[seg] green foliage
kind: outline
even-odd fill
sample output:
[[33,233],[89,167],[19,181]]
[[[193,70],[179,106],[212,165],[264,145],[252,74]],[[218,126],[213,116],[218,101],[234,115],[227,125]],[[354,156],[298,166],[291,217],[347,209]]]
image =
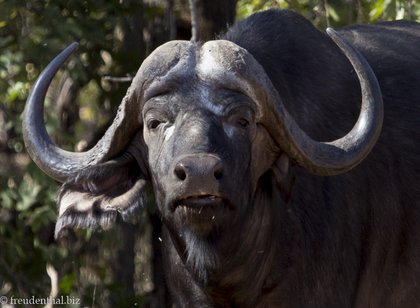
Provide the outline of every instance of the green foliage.
[[312,23],[321,28],[328,26],[341,26],[354,23],[368,23],[382,21],[402,19],[415,20],[420,21],[420,2],[413,0],[351,0],[347,1],[333,0],[238,0],[237,15],[240,19],[250,15],[252,13],[270,8],[293,9],[314,22]]
[[[134,73],[140,64],[141,54],[135,56],[121,49],[115,35],[116,26],[125,18],[130,18],[142,8],[142,1],[116,1],[100,0],[92,1],[62,0],[46,1],[0,0],[0,295],[18,298],[45,298],[50,294],[51,282],[46,270],[48,263],[57,270],[60,278],[58,284],[60,294],[77,296],[87,303],[91,300],[93,289],[99,294],[116,287],[112,283],[102,284],[101,279],[111,281],[109,267],[105,262],[90,262],[94,257],[87,253],[84,239],[91,237],[91,232],[80,233],[78,241],[67,248],[54,240],[54,225],[57,215],[55,200],[59,186],[30,161],[25,153],[22,137],[21,116],[30,88],[41,71],[56,54],[72,41],[78,41],[80,45],[78,52],[74,55],[67,66],[67,70],[82,91],[78,100],[80,107],[86,113],[93,114],[92,122],[102,124],[107,121],[105,114],[97,112],[100,105],[109,104],[108,110],[119,103],[128,85],[108,85],[101,80],[104,75]],[[52,90],[47,98],[47,108],[46,124],[48,132],[65,147],[73,150],[81,131],[86,131],[86,126],[77,126],[76,134],[70,135],[64,131],[55,111],[57,107],[48,98],[55,94]],[[101,242],[108,252],[119,245],[113,241],[114,235],[97,234],[95,239]],[[88,280],[79,269],[87,267],[96,280]],[[64,74],[60,73],[51,88],[56,89]],[[100,307],[102,303],[96,297],[96,301]],[[103,54],[109,55],[105,62]]]
[[[0,192],[0,245],[1,249],[0,256],[0,282],[3,288],[12,288],[10,295],[19,296],[26,296],[34,294],[41,296],[47,296],[50,289],[43,286],[49,285],[48,276],[44,275],[47,262],[60,266],[58,262],[66,256],[66,251],[62,248],[52,244],[51,232],[56,215],[55,210],[55,197],[57,186],[40,172],[36,170],[35,166],[31,165],[23,176],[15,175],[0,180],[0,187],[8,187]],[[33,285],[33,279],[39,282]],[[43,262],[33,262],[38,260]]]
[[411,1],[391,0],[379,0],[372,3],[371,2],[369,16],[370,21],[378,21],[398,19],[406,19],[415,20],[419,21],[420,13],[420,4],[415,1]]

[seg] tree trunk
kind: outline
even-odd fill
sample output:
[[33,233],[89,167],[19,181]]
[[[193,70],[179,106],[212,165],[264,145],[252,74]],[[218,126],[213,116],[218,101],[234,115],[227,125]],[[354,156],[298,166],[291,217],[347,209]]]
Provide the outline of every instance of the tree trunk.
[[221,32],[226,30],[228,26],[232,25],[235,19],[236,10],[236,6],[237,0],[222,0],[216,1],[196,0],[197,8],[198,30],[198,34],[200,41],[214,40]]

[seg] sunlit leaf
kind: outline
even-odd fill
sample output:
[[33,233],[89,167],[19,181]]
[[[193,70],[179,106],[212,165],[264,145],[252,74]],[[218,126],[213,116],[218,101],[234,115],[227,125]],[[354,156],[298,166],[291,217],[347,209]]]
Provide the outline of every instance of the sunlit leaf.
[[340,17],[336,11],[333,7],[327,4],[326,3],[325,8],[327,12],[327,15],[333,19],[333,20],[337,22],[340,21]]
[[70,274],[63,276],[59,284],[60,291],[64,294],[70,294],[71,290],[72,290],[76,280],[76,277],[74,273],[70,273]]

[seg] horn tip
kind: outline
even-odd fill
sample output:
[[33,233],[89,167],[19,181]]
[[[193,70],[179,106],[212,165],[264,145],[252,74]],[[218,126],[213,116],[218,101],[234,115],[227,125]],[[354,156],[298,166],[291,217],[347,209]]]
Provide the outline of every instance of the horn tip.
[[79,43],[77,42],[72,42],[67,48],[72,50],[70,51],[73,51],[79,47]]
[[329,27],[326,29],[327,34],[331,36],[336,34],[337,33],[333,28]]

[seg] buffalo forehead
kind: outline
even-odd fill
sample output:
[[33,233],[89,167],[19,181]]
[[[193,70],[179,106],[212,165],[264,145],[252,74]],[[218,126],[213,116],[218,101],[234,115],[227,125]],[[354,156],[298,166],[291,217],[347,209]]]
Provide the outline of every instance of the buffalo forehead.
[[222,73],[235,75],[239,78],[249,78],[248,73],[248,69],[250,64],[255,61],[251,55],[244,49],[231,42],[222,40],[208,41],[202,45],[194,42],[184,41],[171,41],[159,47],[144,61],[140,70],[143,78],[158,78],[168,77],[172,75],[187,75],[189,77],[197,73],[199,77],[219,77]]
[[161,93],[168,88],[181,88],[183,84],[187,83],[190,87],[195,85],[199,87],[208,86],[215,89],[220,88],[241,92],[248,96],[255,101],[259,101],[258,93],[267,81],[267,77],[264,71],[253,57],[246,50],[231,42],[222,40],[208,41],[202,45],[193,42],[185,41],[172,41],[165,44],[158,48],[146,59],[141,68],[139,74],[143,81],[140,83],[143,87],[143,99],[145,101],[157,94]]

